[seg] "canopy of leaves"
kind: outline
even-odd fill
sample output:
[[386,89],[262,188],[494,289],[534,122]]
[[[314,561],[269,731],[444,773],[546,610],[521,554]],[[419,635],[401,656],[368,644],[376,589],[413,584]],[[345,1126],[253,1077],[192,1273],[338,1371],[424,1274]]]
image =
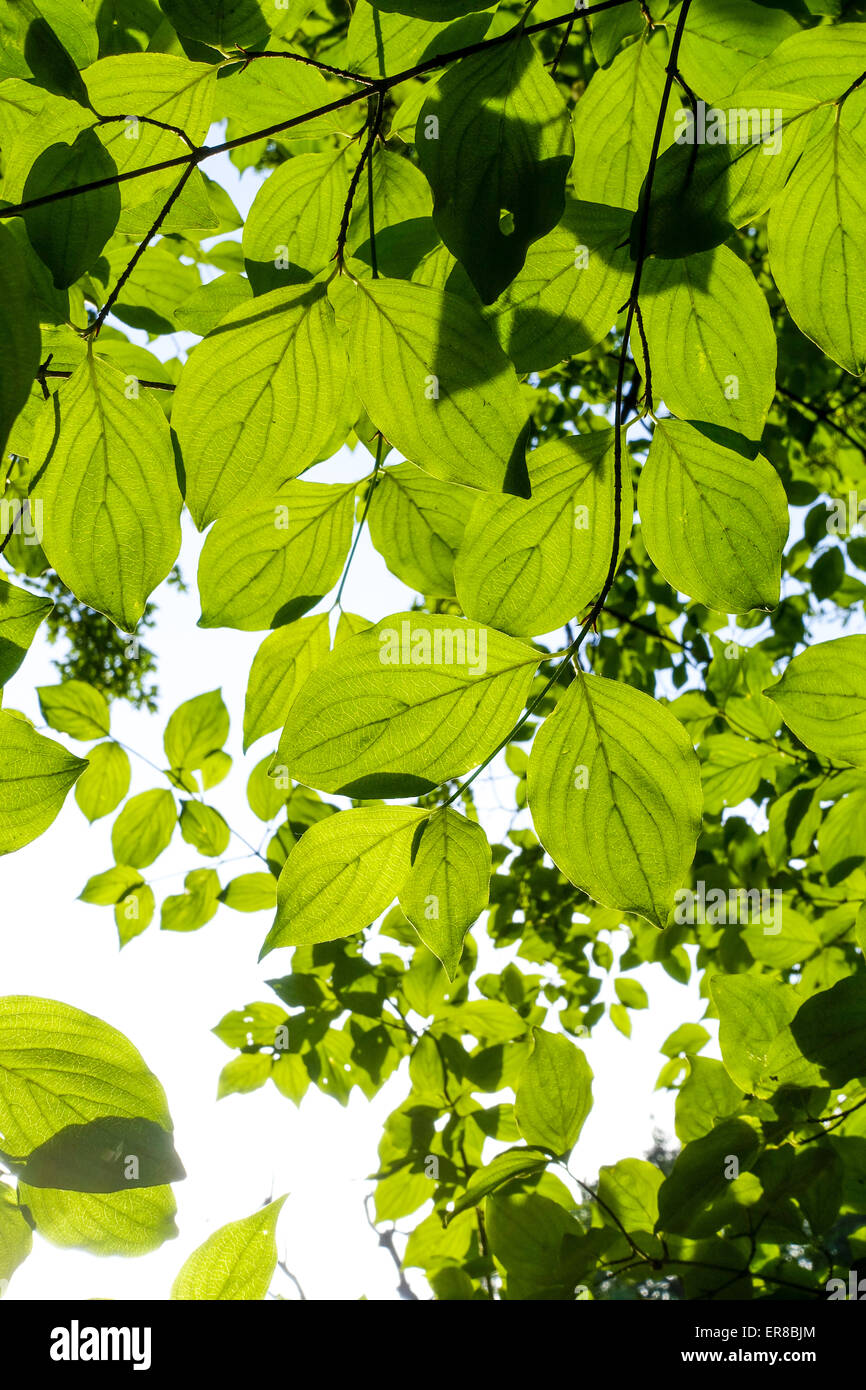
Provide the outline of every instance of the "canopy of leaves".
[[[298,1106],[311,1086],[343,1105],[400,1074],[403,1096],[385,1123],[370,1198],[395,1260],[439,1300],[819,1297],[866,1256],[866,628],[866,26],[861,0],[609,0],[563,16],[563,0],[289,0],[289,4],[0,0],[0,855],[23,849],[64,816],[110,820],[111,863],[88,863],[81,900],[112,911],[121,948],[149,929],[202,933],[220,911],[256,914],[254,942],[281,962],[267,999],[237,1005],[213,1029],[232,1054],[217,1082],[219,1098],[265,1087]],[[122,1032],[65,1002],[9,995],[0,1006],[0,1290],[41,1238],[98,1254],[144,1255],[175,1235],[173,1184],[184,1177],[162,1086]],[[116,701],[157,709],[142,633],[155,623],[154,591],[177,569],[183,508],[200,531],[200,628],[260,633],[242,710],[196,685],[162,723],[164,760],[135,785]],[[656,1084],[675,1099],[676,1143],[584,1170],[580,1139],[601,1099],[582,1042],[612,1026],[628,1038],[661,973],[696,988],[703,1020],[672,1021]],[[178,1271],[174,1300],[264,1300],[275,1276],[280,1199],[212,1234]],[[384,564],[413,594],[397,613],[374,612],[358,543],[365,529]],[[26,695],[27,654],[39,631],[71,639],[57,682]],[[209,172],[217,155],[256,173],[260,187],[246,222]],[[233,775],[231,728],[243,729],[245,806],[222,814],[208,794]],[[186,859],[179,891],[161,894],[153,867],[171,843]]]

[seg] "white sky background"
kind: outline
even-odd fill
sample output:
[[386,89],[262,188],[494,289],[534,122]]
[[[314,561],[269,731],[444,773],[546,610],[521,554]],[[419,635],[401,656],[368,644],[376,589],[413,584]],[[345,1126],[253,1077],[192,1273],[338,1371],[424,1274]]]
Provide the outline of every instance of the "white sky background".
[[[183,1259],[217,1227],[251,1213],[271,1196],[290,1193],[280,1219],[277,1247],[311,1300],[396,1299],[397,1271],[365,1221],[364,1202],[385,1117],[408,1093],[407,1062],[370,1103],[356,1091],[346,1109],[312,1087],[298,1110],[270,1085],[250,1095],[215,1100],[218,1071],[235,1054],[209,1032],[226,1012],[258,1000],[277,1000],[263,982],[289,972],[290,954],[279,950],[258,966],[256,959],[273,914],[244,914],[221,906],[215,918],[197,933],[160,933],[157,914],[149,929],[119,953],[112,909],[75,901],[88,877],[111,866],[111,815],[89,827],[72,796],[47,834],[2,861],[0,993],[53,997],[101,1017],[131,1038],[167,1092],[187,1181],[175,1185],[180,1237],[142,1259],[106,1258],[54,1247],[37,1236],[32,1255],[12,1278],[7,1299],[165,1299]],[[235,763],[227,779],[206,797],[242,836],[259,846],[264,829],[246,803],[248,773],[276,742],[265,738],[242,756],[242,718],[246,676],[264,634],[200,629],[195,575],[202,539],[185,516],[180,566],[191,591],[185,595],[163,585],[156,593],[157,625],[143,640],[157,654],[161,713],[152,717],[121,702],[112,704],[112,731],[122,742],[163,766],[162,731],[179,702],[219,686],[233,720],[227,748]],[[663,1061],[658,1047],[678,1023],[700,1020],[704,1007],[694,983],[684,988],[654,964],[633,972],[650,994],[650,1008],[632,1013],[633,1036],[626,1041],[605,1018],[583,1046],[595,1074],[595,1104],[571,1161],[574,1172],[591,1181],[602,1164],[645,1153],[656,1125],[673,1135],[673,1094],[652,1090]],[[346,607],[374,619],[411,606],[412,593],[390,574],[364,534],[344,596]],[[24,664],[6,688],[4,703],[43,724],[33,687],[59,682],[51,659],[63,654],[38,636]],[[206,862],[178,835],[152,868],[157,898],[181,891],[184,873]],[[241,178],[226,156],[207,165],[245,216],[262,177],[249,170]],[[361,447],[319,468],[310,476],[329,481],[360,480],[373,465]],[[492,949],[481,921],[474,929],[483,970],[501,970],[512,954]],[[132,794],[160,784],[157,774],[134,757]],[[485,821],[493,839],[504,834],[510,814],[494,811]],[[221,881],[261,866],[251,859],[219,869]],[[478,806],[495,808],[496,788],[479,778]],[[272,1289],[292,1300],[297,1291],[278,1271]],[[421,1297],[430,1296],[420,1271],[409,1271],[409,1280]],[[626,947],[625,933],[619,931],[611,942],[617,955]],[[612,977],[607,977],[601,998],[614,1001]],[[87,746],[48,731],[79,753]],[[233,839],[227,855],[244,855],[244,846]],[[505,1145],[489,1144],[486,1158]]]

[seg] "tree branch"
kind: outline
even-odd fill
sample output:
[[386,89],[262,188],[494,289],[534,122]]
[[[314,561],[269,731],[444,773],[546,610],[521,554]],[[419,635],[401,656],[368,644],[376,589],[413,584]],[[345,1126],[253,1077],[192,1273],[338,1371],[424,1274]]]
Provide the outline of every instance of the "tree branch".
[[374,1220],[370,1216],[369,1205],[371,1198],[371,1193],[365,1197],[364,1204],[365,1216],[370,1227],[377,1235],[379,1245],[388,1251],[394,1263],[399,1275],[398,1291],[400,1298],[409,1301],[419,1301],[418,1296],[407,1282],[401,1259],[394,1242],[394,1229],[387,1231],[380,1231]]
[[[449,66],[453,62],[523,38],[568,24],[574,13],[572,8],[565,14],[521,28],[517,27],[500,34],[425,60],[397,74],[381,78],[365,78],[360,75],[354,80],[366,83],[363,90],[349,93],[315,109],[250,133],[210,146],[197,146],[186,154],[44,195],[0,208],[0,219],[22,215],[26,211],[74,196],[112,186],[153,173],[201,162],[256,141],[278,135],[312,120],[346,108],[367,97],[371,89],[383,93],[409,80]],[[588,15],[619,7],[631,0],[599,0],[581,13]]]
[[677,69],[677,62],[685,26],[692,0],[682,0],[666,70],[666,78],[656,125],[644,190],[635,269],[628,304],[628,312],[619,357],[614,418],[614,524],[609,567],[602,589],[579,633],[542,689],[528,704],[523,714],[509,733],[485,760],[454,792],[443,804],[447,806],[453,803],[517,734],[576,657],[589,631],[593,629],[611,591],[619,563],[620,540],[622,531],[622,435],[625,369],[628,359],[630,336],[638,304],[643,267],[645,262],[652,189],[668,105]]
[[126,267],[119,277],[114,288],[92,323],[82,330],[82,336],[97,337],[105,320],[117,301],[125,285],[154,236],[158,233],[166,217],[195,169],[195,164],[189,164],[184,170],[143,240],[138,245]]
[[[381,124],[383,112],[383,94],[380,90],[375,97],[369,98],[371,108],[369,112],[367,125],[368,137],[359,160],[352,174],[344,206],[338,233],[336,253],[334,258],[341,273],[344,268],[344,255],[352,209],[359,182],[365,166],[369,166],[370,176],[369,190],[370,200],[370,215],[372,220],[372,166],[371,155]],[[375,246],[371,235],[371,247],[375,258]]]

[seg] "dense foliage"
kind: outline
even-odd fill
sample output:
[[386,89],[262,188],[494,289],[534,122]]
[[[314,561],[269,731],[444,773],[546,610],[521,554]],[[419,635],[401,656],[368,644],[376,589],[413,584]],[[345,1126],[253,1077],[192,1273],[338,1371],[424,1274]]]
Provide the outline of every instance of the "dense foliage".
[[[220,910],[275,912],[261,951],[294,947],[288,971],[216,1024],[229,1050],[220,1095],[273,1085],[295,1105],[315,1086],[343,1104],[354,1088],[371,1098],[401,1066],[407,1089],[382,1136],[373,1207],[395,1254],[442,1299],[826,1298],[866,1255],[866,536],[866,396],[866,27],[858,0],[612,0],[568,9],[563,0],[5,0],[0,5],[0,435],[0,682],[17,672],[41,623],[74,639],[59,683],[38,691],[47,734],[11,707],[0,710],[0,853],[14,852],[48,829],[70,793],[89,822],[112,814],[113,864],[91,874],[81,896],[113,910],[122,947],[158,917],[149,871],[178,830],[191,855],[185,886],[157,909],[162,930],[198,931]],[[0,1288],[30,1251],[32,1234],[99,1253],[146,1254],[175,1232],[171,1183],[183,1177],[162,1087],[124,1036],[65,1002],[0,998]],[[194,694],[168,717],[153,788],[131,796],[129,751],[112,738],[110,699],[155,704],[130,656],[155,615],[149,596],[176,568],[183,505],[206,536],[198,572],[202,627],[262,632],[243,708],[246,796],[264,834],[255,872],[220,871],[234,832],[207,795],[235,770],[225,750],[230,714],[219,691]],[[605,1017],[628,1037],[632,1012],[654,1004],[633,971],[651,962],[684,984],[696,975],[722,1054],[697,1022],[673,1029],[658,1082],[676,1093],[677,1155],[616,1156],[590,1185],[572,1153],[593,1102],[584,1040]],[[264,1298],[274,1269],[277,1204],[213,1235],[177,1276],[174,1298]],[[370,614],[354,547],[364,526],[392,572],[418,594],[411,612]],[[492,766],[511,774],[512,830],[492,845],[475,805],[476,778]],[[215,154],[268,171],[245,223],[207,169]],[[370,464],[360,485],[321,480],[345,443]],[[183,363],[163,340],[181,328],[199,339]],[[610,972],[617,1002],[598,1000]]]

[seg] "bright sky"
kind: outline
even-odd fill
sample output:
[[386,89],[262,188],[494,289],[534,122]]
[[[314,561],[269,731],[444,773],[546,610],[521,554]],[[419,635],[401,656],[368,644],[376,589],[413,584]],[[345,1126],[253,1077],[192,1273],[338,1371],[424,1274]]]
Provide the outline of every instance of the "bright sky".
[[[72,796],[48,833],[3,861],[1,992],[56,998],[97,1015],[126,1033],[166,1088],[187,1181],[176,1185],[180,1239],[141,1259],[100,1258],[35,1241],[34,1252],[12,1279],[8,1299],[165,1299],[182,1260],[218,1226],[249,1214],[273,1195],[290,1194],[277,1229],[279,1250],[311,1300],[395,1299],[397,1274],[365,1221],[364,1204],[384,1118],[408,1093],[406,1062],[371,1104],[356,1092],[346,1109],[311,1088],[298,1110],[270,1085],[251,1095],[215,1100],[218,1071],[234,1054],[209,1032],[227,1011],[274,997],[263,982],[288,972],[290,956],[285,950],[255,963],[272,914],[241,914],[224,907],[199,933],[160,933],[157,922],[119,953],[112,910],[75,901],[87,878],[111,866],[111,816],[89,827]],[[191,590],[185,596],[164,585],[157,591],[158,627],[144,638],[157,654],[161,712],[152,718],[119,702],[112,707],[112,731],[122,742],[163,766],[162,733],[167,717],[181,701],[220,686],[233,721],[227,749],[235,761],[230,777],[208,797],[242,836],[259,845],[264,828],[247,806],[244,787],[250,771],[274,744],[264,739],[243,758],[241,728],[246,674],[264,634],[199,629],[195,572],[202,541],[186,518],[180,565]],[[576,1173],[592,1181],[600,1165],[646,1152],[655,1126],[673,1134],[673,1095],[652,1090],[662,1063],[659,1045],[678,1023],[699,1020],[704,1010],[695,985],[677,986],[658,965],[634,972],[650,995],[650,1009],[633,1013],[633,1038],[628,1042],[604,1019],[584,1048],[596,1077],[594,1106],[571,1162]],[[347,607],[375,619],[410,606],[413,596],[387,569],[364,535],[344,598]],[[42,723],[33,687],[59,681],[50,660],[59,654],[38,636],[24,665],[7,687],[4,702]],[[178,835],[153,868],[157,897],[180,891],[184,872],[205,862]],[[245,214],[260,180],[249,170],[241,180],[227,158],[208,166]],[[309,475],[328,482],[360,479],[370,471],[370,457],[360,448],[354,456],[347,451]],[[510,954],[491,949],[480,922],[473,931],[482,948],[482,969],[502,970]],[[160,784],[152,769],[133,758],[133,793]],[[504,834],[509,815],[493,809],[486,821],[492,837]],[[278,1271],[272,1290],[296,1299],[295,1288]],[[478,804],[495,809],[494,788],[479,784]],[[221,881],[258,865],[240,862],[221,871]],[[408,1277],[420,1296],[430,1296],[417,1270]],[[601,998],[614,1000],[612,980],[607,978]],[[621,931],[612,944],[618,953],[627,944]],[[227,853],[244,855],[244,846],[235,840]]]

